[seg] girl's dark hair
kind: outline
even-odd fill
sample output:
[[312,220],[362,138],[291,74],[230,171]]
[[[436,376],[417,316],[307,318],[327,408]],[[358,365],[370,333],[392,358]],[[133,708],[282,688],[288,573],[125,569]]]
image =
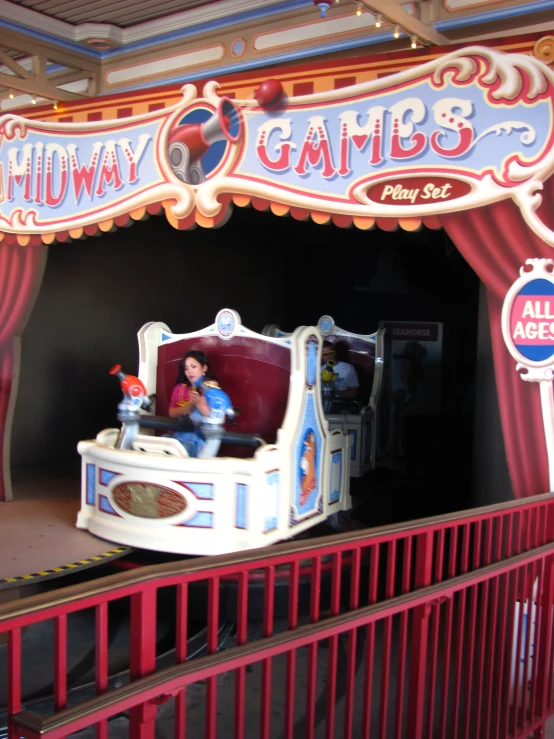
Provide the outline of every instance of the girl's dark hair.
[[206,373],[206,379],[214,379],[212,375],[209,373],[209,363],[206,354],[200,350],[191,350],[184,355],[179,365],[177,380],[176,384],[184,384],[188,385],[190,384],[185,375],[185,363],[188,358],[192,358],[197,361],[200,365],[208,367],[208,371]]

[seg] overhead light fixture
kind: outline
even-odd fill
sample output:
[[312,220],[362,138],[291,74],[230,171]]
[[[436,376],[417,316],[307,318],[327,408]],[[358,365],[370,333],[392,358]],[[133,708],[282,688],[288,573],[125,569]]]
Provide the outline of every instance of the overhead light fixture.
[[398,25],[397,24],[394,28],[393,35],[396,39],[400,37],[400,29]]
[[8,96],[10,99],[14,99],[14,94],[13,90],[10,90]]
[[416,36],[411,36],[411,48],[415,49],[418,45],[418,40]]
[[375,26],[376,28],[380,28],[381,27],[383,23],[383,19],[381,15],[379,13],[376,17],[375,22]]
[[332,0],[313,0],[313,4],[320,10],[320,15],[322,18],[326,18],[326,11],[331,7]]
[[356,14],[357,16],[361,16],[363,11],[363,7],[361,3],[358,3],[357,6],[356,10]]
[[35,105],[36,103],[36,97],[33,95],[31,99],[31,104]]
[[54,110],[58,110],[58,102],[56,99],[53,103],[53,108]]

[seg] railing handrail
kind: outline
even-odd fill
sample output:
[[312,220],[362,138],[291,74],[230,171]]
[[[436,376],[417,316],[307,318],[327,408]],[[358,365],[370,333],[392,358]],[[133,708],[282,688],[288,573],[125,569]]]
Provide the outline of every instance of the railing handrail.
[[439,602],[472,585],[477,585],[549,556],[554,553],[554,543],[549,543],[484,567],[474,572],[462,574],[451,579],[394,597],[382,602],[338,614],[317,622],[297,627],[293,632],[286,631],[200,658],[192,662],[184,662],[137,679],[128,684],[84,701],[76,706],[64,709],[45,718],[33,712],[23,712],[11,718],[19,728],[29,728],[34,734],[60,736],[77,731],[90,725],[90,718],[105,719],[164,694],[173,693],[191,683],[211,677],[239,665],[244,666],[309,644],[398,613],[406,609],[431,602]]
[[[170,580],[190,582],[204,578],[208,572],[214,576],[223,577],[239,568],[253,570],[270,565],[275,566],[288,561],[291,556],[298,555],[320,556],[354,548],[361,540],[368,545],[399,539],[408,531],[414,535],[433,532],[454,523],[468,524],[508,512],[536,507],[554,500],[554,493],[544,493],[539,495],[441,515],[318,538],[286,542],[267,547],[230,554],[201,557],[186,561],[146,566],[137,570],[119,573],[101,578],[91,583],[86,582],[60,589],[55,593],[48,592],[27,597],[16,602],[0,605],[0,634],[12,628],[26,625],[33,622],[33,616],[39,612],[50,612],[44,618],[54,618],[57,609],[63,609],[64,613],[79,609],[79,602],[88,600],[87,608],[104,601],[108,595],[114,600],[135,593],[138,587],[150,583],[155,587],[162,587],[173,584]],[[72,603],[75,607],[68,610]]]

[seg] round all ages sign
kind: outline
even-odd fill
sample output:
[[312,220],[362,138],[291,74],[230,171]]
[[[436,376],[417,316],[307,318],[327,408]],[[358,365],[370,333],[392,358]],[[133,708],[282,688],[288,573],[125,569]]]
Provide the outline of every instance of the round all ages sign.
[[546,366],[554,361],[554,276],[552,272],[553,261],[549,259],[533,259],[526,262],[533,268],[529,271],[520,270],[521,276],[510,289],[504,302],[502,314],[502,327],[504,339],[511,354],[519,362],[528,366]]

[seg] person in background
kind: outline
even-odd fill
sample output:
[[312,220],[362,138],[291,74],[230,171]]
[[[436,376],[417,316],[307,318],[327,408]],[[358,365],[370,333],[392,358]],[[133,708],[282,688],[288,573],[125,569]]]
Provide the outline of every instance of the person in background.
[[353,365],[347,362],[337,360],[337,353],[334,344],[328,341],[324,341],[322,349],[322,357],[323,365],[321,369],[331,360],[337,363],[333,366],[333,370],[338,377],[336,384],[336,396],[343,398],[355,399],[359,384],[358,377],[355,369]]

